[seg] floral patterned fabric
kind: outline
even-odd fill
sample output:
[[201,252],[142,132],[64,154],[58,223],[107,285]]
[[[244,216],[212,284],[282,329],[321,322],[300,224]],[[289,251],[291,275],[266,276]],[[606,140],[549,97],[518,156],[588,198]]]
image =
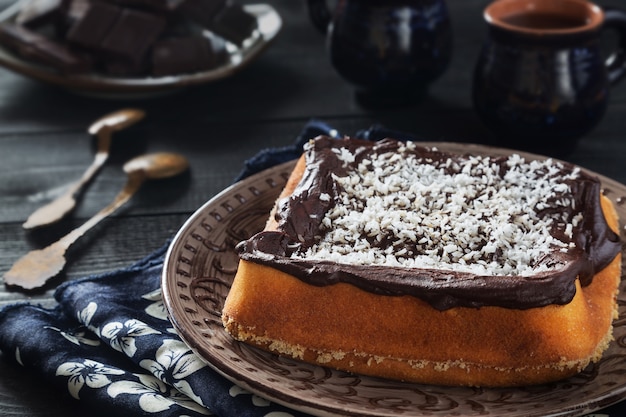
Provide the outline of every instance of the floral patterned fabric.
[[27,304],[19,304],[5,308],[0,316],[0,345],[5,355],[24,367],[40,372],[48,382],[65,390],[73,397],[97,406],[98,410],[126,416],[252,416],[285,417],[302,415],[244,391],[214,372],[180,340],[167,318],[160,292],[160,278],[165,247],[127,270],[67,283],[58,288],[55,295],[59,303],[57,308],[50,310]]
[[[74,398],[86,403],[103,415],[144,416],[187,416],[191,417],[213,415],[228,417],[262,416],[269,417],[297,417],[303,414],[254,395],[235,385],[212,370],[181,341],[168,320],[161,296],[160,279],[166,246],[126,269],[63,284],[54,293],[59,305],[52,310],[24,303],[8,306],[0,311],[0,347],[4,357],[37,374],[48,384],[65,391]],[[298,157],[303,142],[321,133],[339,137],[339,133],[321,121],[311,121],[292,146],[264,151],[246,163],[238,179],[285,161]],[[407,135],[375,126],[356,135],[374,141],[388,135],[406,139]],[[620,404],[594,416],[626,416],[626,407]]]

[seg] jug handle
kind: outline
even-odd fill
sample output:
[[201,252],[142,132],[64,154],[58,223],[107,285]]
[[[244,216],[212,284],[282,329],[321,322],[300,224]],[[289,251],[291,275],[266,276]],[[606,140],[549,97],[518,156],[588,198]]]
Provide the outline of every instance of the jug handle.
[[604,22],[604,29],[612,29],[617,31],[619,41],[618,50],[612,53],[606,60],[606,65],[609,82],[612,84],[619,82],[626,73],[626,11],[615,8],[604,8],[605,21]]
[[308,11],[310,19],[313,24],[321,33],[326,34],[327,32],[328,26],[331,20],[331,14],[328,7],[326,0],[307,0]]

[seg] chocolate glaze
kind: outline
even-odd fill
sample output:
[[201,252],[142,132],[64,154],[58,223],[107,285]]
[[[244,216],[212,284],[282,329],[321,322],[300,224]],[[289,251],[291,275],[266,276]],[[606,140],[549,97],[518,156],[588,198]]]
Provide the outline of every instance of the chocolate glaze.
[[[582,171],[576,180],[567,180],[575,201],[574,208],[568,208],[569,219],[581,209],[584,220],[575,228],[572,240],[576,242],[576,247],[564,252],[557,249],[538,263],[562,265],[555,270],[528,276],[486,276],[446,270],[393,267],[377,265],[353,265],[324,261],[313,261],[289,258],[292,253],[306,249],[314,243],[324,213],[332,207],[333,198],[326,202],[318,197],[323,193],[335,196],[337,185],[332,181],[330,172],[342,176],[347,170],[332,151],[333,148],[346,147],[357,157],[355,163],[373,152],[398,151],[399,142],[387,139],[377,143],[350,139],[338,140],[323,136],[311,141],[306,148],[307,169],[292,196],[281,201],[276,216],[279,224],[278,231],[264,231],[239,244],[237,248],[241,259],[269,266],[287,273],[311,285],[324,286],[341,282],[349,283],[372,293],[397,296],[408,295],[418,297],[440,310],[461,306],[466,307],[496,306],[520,309],[570,303],[575,293],[575,281],[578,276],[583,287],[590,284],[595,274],[611,262],[620,250],[619,236],[608,227],[600,203],[600,181]],[[464,157],[419,147],[415,152],[418,156],[436,161]],[[492,158],[505,171],[504,158]],[[555,228],[550,232],[561,239],[563,231]],[[563,173],[571,172],[574,167],[564,163]]]

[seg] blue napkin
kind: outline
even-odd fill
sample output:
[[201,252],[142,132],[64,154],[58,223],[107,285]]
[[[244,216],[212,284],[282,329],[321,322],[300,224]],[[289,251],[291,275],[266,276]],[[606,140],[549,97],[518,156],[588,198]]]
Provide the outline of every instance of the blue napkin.
[[[160,291],[160,278],[167,245],[128,268],[63,284],[54,292],[58,305],[51,310],[23,302],[0,309],[0,347],[5,357],[30,371],[44,381],[105,415],[144,416],[164,417],[217,415],[224,417],[236,416],[297,417],[303,414],[249,393],[214,372],[180,340],[167,318]],[[299,157],[304,142],[322,133],[339,138],[341,134],[322,121],[314,120],[308,123],[292,145],[282,148],[265,150],[246,162],[238,180],[272,166]],[[381,126],[373,126],[354,135],[363,139],[376,140],[389,136],[401,139],[415,139],[405,133],[388,130]],[[626,416],[626,403],[607,408],[595,416]]]

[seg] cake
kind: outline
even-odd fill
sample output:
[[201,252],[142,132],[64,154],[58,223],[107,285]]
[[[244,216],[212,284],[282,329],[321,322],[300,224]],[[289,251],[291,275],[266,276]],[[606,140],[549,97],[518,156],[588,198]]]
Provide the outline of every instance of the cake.
[[391,139],[375,142],[321,136],[309,142],[268,218],[265,229],[236,246],[241,260],[223,309],[222,320],[226,331],[239,341],[298,360],[355,373],[398,380],[440,385],[506,387],[546,383],[572,376],[600,358],[612,339],[612,320],[617,317],[616,300],[620,278],[621,257],[617,214],[610,200],[602,194],[599,180],[573,165],[549,159],[527,161],[516,153],[506,157],[452,154]]

